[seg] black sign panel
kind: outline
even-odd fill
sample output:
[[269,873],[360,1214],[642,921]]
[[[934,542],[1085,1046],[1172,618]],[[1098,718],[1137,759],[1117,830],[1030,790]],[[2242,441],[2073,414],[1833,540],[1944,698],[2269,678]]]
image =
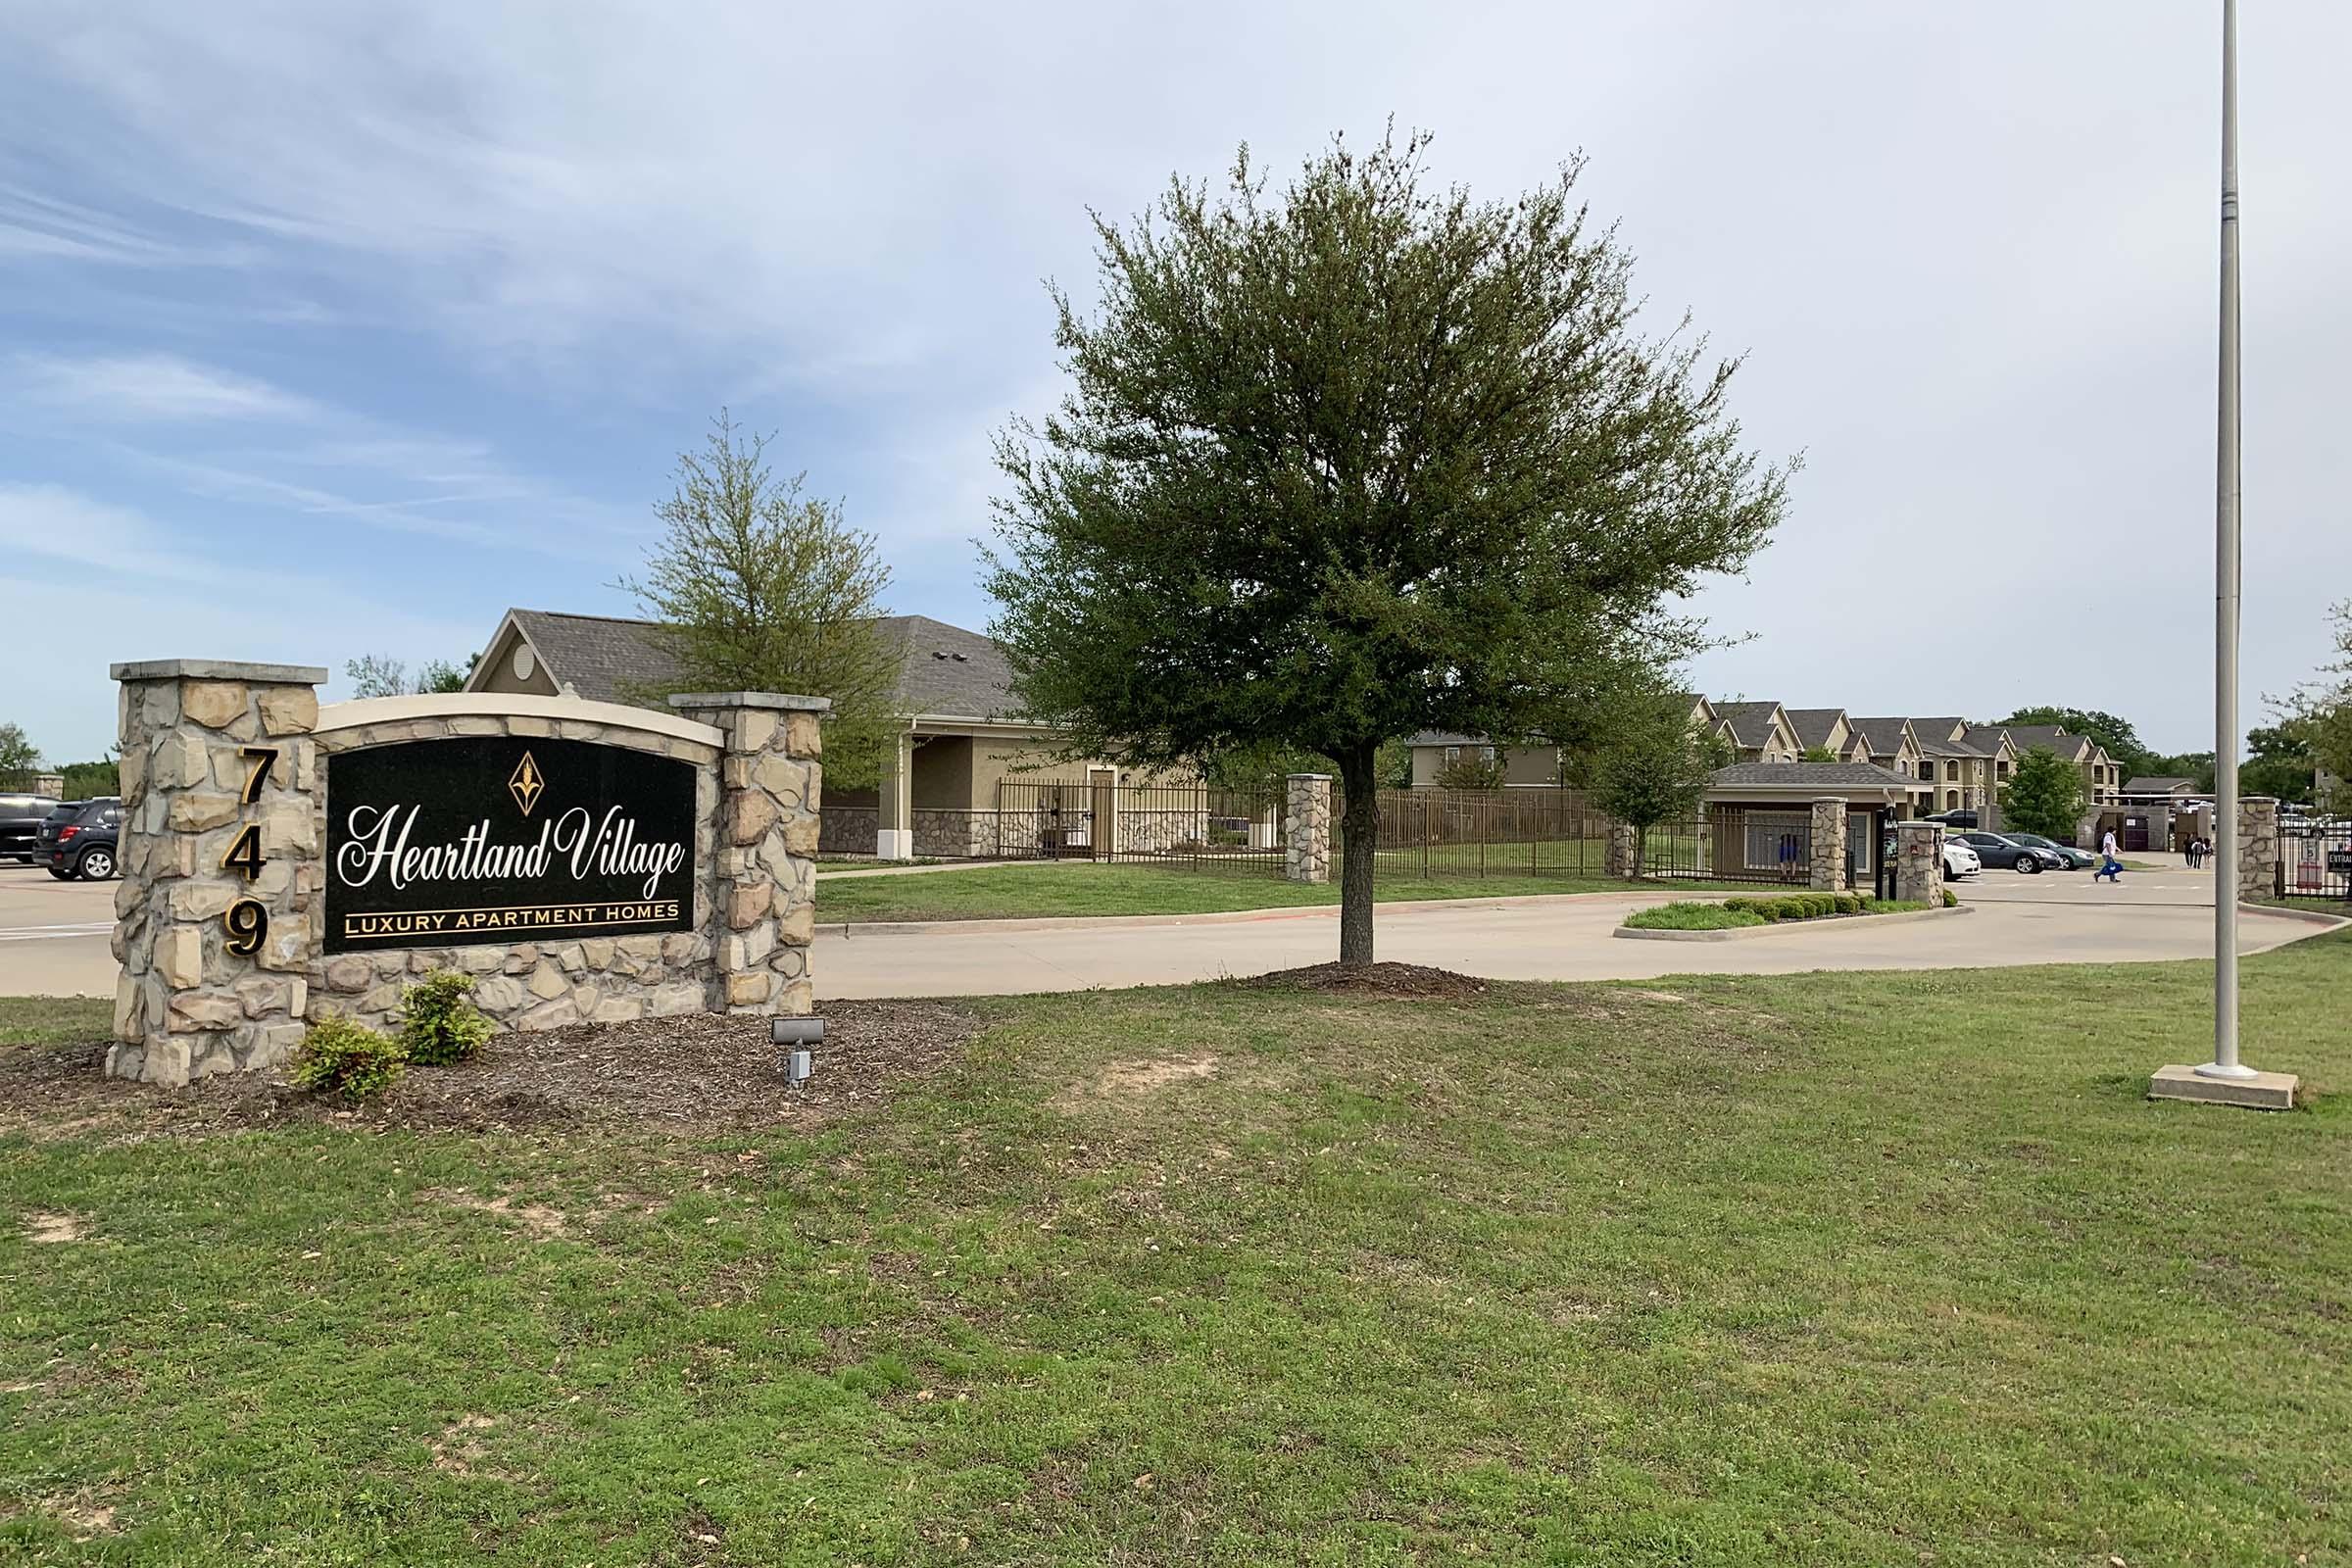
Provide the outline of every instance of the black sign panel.
[[692,926],[696,784],[694,767],[685,761],[619,747],[547,738],[494,737],[416,741],[342,753],[328,760],[324,949],[327,953],[524,942],[690,930]]

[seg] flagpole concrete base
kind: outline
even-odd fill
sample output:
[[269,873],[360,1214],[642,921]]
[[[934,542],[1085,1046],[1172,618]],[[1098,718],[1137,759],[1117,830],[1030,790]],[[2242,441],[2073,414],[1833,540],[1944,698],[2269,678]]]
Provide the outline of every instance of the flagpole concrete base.
[[2283,1110],[2293,1107],[2298,1081],[2295,1074],[2257,1071],[2244,1078],[2211,1076],[2188,1064],[2163,1065],[2152,1076],[2147,1098],[2154,1100],[2173,1100],[2263,1109]]

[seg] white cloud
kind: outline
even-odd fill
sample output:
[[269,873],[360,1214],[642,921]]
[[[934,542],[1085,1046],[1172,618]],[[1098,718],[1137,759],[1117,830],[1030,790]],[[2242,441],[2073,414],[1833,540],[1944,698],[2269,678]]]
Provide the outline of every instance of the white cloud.
[[256,379],[163,353],[76,358],[20,353],[5,363],[9,396],[34,408],[68,415],[74,419],[110,422],[249,421],[306,421],[318,417],[321,411],[311,400]]

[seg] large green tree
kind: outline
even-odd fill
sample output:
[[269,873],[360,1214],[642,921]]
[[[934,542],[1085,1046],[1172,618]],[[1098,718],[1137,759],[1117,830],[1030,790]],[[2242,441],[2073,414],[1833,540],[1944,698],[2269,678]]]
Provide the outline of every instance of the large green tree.
[[1377,756],[1384,739],[1430,729],[1488,735],[1503,746],[1560,734],[1559,717],[1624,667],[1678,659],[1699,641],[1699,627],[1669,610],[1708,573],[1739,568],[1766,539],[1784,508],[1784,473],[1744,451],[1725,402],[1734,363],[1707,363],[1703,341],[1640,334],[1628,254],[1574,202],[1575,168],[1514,201],[1485,204],[1426,180],[1423,136],[1358,153],[1337,140],[1275,192],[1241,153],[1221,191],[1180,178],[1131,226],[1097,216],[1098,302],[1090,314],[1058,287],[1052,291],[1069,390],[1042,423],[1018,418],[999,436],[998,544],[987,579],[1025,710],[1067,730],[1072,748],[1143,765],[1187,761],[1265,740],[1323,754],[1338,765],[1345,800],[1341,960],[1372,961]]
[[656,624],[653,636],[677,667],[671,691],[629,690],[631,700],[655,705],[675,691],[770,691],[823,696],[833,703],[824,727],[826,782],[838,788],[873,785],[897,734],[905,646],[880,619],[890,572],[878,558],[873,536],[849,526],[838,504],[803,494],[804,475],[779,481],[765,463],[766,437],[740,431],[722,410],[703,450],[678,457],[672,495],[656,509],[664,526],[641,576],[623,581]]
[[2018,760],[2012,777],[2001,792],[2001,808],[2006,821],[2020,829],[2065,844],[2073,844],[2085,807],[2082,771],[2047,747],[2033,747]]
[[2352,599],[2331,606],[2328,613],[2332,656],[2315,678],[2278,706],[2285,715],[2285,727],[2298,740],[2316,774],[2314,796],[2332,810],[2352,809]]

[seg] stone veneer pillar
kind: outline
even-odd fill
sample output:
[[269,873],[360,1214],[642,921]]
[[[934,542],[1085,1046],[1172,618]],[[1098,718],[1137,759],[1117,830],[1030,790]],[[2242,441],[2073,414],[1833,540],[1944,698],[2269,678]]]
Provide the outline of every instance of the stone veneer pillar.
[[1331,775],[1302,773],[1287,775],[1286,880],[1304,883],[1324,883],[1329,881],[1332,833]]
[[1630,880],[1635,876],[1639,832],[1629,824],[1619,821],[1611,821],[1608,827],[1604,850],[1604,875],[1610,878]]
[[122,964],[107,1073],[174,1087],[217,1072],[268,1068],[290,1056],[303,1036],[312,943],[309,907],[320,891],[315,793],[317,687],[328,677],[323,667],[176,660],[113,664],[120,691],[122,831],[113,952]]
[[819,716],[831,707],[827,698],[740,692],[671,696],[668,703],[687,716],[721,730],[727,738],[720,765],[719,847],[710,870],[712,899],[723,924],[713,960],[711,1010],[743,1014],[808,1014],[813,1005],[809,954],[814,922],[814,864],[820,826],[821,763]]
[[1844,891],[1847,885],[1846,867],[1848,820],[1848,802],[1842,797],[1823,797],[1812,800],[1809,839],[1809,889],[1817,891]]
[[2236,898],[2241,902],[2263,901],[2278,897],[2282,890],[2278,821],[2278,801],[2275,797],[2240,797],[2237,809],[2237,839],[2238,866]]
[[1918,902],[1934,906],[1940,905],[1942,892],[1941,828],[1939,823],[1908,820],[1896,822],[1895,899]]

